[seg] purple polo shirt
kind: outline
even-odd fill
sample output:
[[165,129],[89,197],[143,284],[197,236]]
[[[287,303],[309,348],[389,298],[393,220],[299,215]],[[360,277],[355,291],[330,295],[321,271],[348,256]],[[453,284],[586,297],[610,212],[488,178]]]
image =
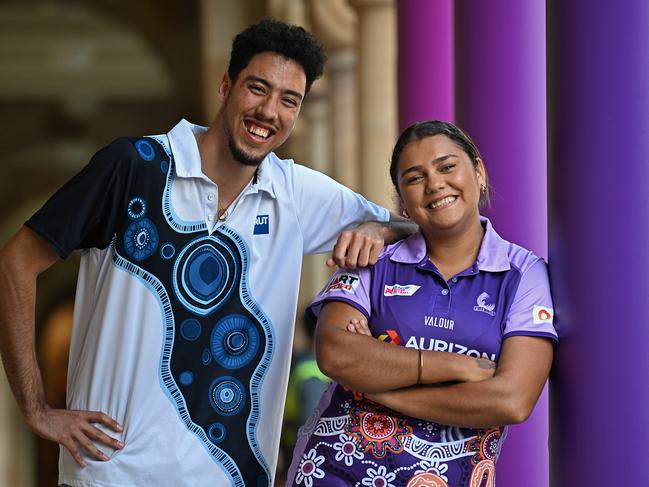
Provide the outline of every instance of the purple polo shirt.
[[[332,300],[343,301],[356,308],[367,317],[371,333],[380,340],[407,347],[458,353],[497,360],[504,339],[516,335],[545,337],[557,341],[557,335],[552,323],[553,310],[545,261],[527,250],[504,240],[497,234],[487,219],[482,218],[485,233],[475,264],[446,281],[428,258],[424,237],[420,232],[385,249],[373,267],[352,271],[339,269],[312,303],[310,310],[317,315],[323,303]],[[366,400],[334,382],[323,398],[313,418],[301,429],[289,476],[294,485],[368,485],[387,486],[447,485],[455,487],[482,483],[483,478],[491,482],[495,480],[495,465],[504,434],[504,428],[482,429],[461,428],[429,422],[405,416]]]

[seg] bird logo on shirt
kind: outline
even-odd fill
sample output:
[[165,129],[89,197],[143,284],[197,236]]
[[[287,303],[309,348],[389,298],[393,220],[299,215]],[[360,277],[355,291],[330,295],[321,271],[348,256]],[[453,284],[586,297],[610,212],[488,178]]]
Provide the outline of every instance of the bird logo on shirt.
[[473,307],[474,311],[480,311],[490,315],[491,316],[495,316],[495,303],[490,303],[491,299],[487,292],[482,292],[478,297],[476,301],[477,305]]

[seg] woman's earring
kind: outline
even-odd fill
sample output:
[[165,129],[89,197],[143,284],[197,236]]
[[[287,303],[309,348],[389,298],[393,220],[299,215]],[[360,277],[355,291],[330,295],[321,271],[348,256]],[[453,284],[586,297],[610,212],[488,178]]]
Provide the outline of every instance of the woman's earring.
[[487,190],[485,183],[481,183],[480,186],[480,192],[483,194],[487,193],[486,192],[486,188]]
[[406,209],[403,209],[402,214],[406,219],[410,219],[410,217]]

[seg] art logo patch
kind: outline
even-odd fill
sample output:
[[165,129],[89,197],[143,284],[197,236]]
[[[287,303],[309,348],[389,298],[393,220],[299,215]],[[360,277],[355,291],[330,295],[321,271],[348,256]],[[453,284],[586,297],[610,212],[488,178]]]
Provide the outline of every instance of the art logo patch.
[[476,301],[477,305],[472,308],[476,311],[483,312],[491,316],[495,316],[495,303],[492,302],[490,297],[488,293],[482,292],[478,297]]
[[335,275],[333,279],[330,282],[325,291],[325,293],[337,290],[341,290],[348,293],[354,293],[359,283],[360,277],[356,274],[346,273],[344,274]]
[[254,235],[269,234],[269,215],[257,215],[255,219],[255,224],[253,233]]
[[535,305],[533,308],[533,324],[541,324],[545,323],[552,324],[553,322],[553,309],[548,307],[541,306]]
[[393,285],[384,285],[384,296],[412,296],[421,286],[416,285],[412,284],[404,285],[395,284]]

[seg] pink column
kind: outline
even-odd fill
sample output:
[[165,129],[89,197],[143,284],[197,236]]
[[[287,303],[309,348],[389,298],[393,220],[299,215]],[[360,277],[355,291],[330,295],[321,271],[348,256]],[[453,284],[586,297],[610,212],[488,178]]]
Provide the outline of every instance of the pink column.
[[400,130],[417,121],[436,119],[450,121],[454,120],[453,93],[453,0],[399,0],[398,5],[398,64],[399,124]]
[[[545,2],[534,1],[490,0],[471,2],[457,2],[455,9],[456,113],[458,124],[473,137],[483,156],[493,187],[492,208],[485,212],[503,237],[530,249],[541,256],[547,257],[547,199]],[[547,392],[543,393],[530,419],[521,425],[511,426],[498,465],[497,487],[547,487],[549,483],[548,452],[548,411]]]

